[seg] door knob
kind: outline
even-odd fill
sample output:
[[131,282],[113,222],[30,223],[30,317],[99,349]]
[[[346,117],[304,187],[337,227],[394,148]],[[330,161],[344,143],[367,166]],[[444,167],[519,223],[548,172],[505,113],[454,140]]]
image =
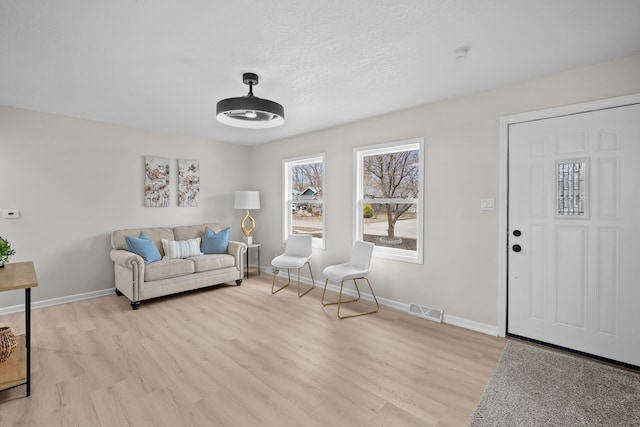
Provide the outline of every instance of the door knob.
[[520,245],[516,244],[514,246],[513,244],[512,250],[515,252],[519,252],[523,249],[522,248]]
[[519,230],[514,230],[513,233],[514,236],[517,237],[521,236],[521,231]]

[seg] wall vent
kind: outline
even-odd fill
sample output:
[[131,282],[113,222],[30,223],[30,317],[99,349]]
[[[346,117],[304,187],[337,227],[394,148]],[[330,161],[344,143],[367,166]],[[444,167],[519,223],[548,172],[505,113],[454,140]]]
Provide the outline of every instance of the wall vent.
[[412,303],[410,306],[408,313],[416,316],[424,318],[441,323],[443,319],[443,312],[444,311],[424,306],[417,305]]

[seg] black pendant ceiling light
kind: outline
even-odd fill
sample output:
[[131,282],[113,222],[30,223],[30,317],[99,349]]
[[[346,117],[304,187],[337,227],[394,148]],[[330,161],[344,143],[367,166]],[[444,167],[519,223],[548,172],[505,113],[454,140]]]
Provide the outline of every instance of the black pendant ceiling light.
[[223,99],[217,103],[217,120],[222,123],[233,127],[264,129],[278,126],[284,123],[284,110],[283,106],[275,102],[254,96],[252,89],[254,85],[258,85],[258,78],[257,74],[251,73],[243,73],[243,82],[249,86],[249,92],[246,96]]

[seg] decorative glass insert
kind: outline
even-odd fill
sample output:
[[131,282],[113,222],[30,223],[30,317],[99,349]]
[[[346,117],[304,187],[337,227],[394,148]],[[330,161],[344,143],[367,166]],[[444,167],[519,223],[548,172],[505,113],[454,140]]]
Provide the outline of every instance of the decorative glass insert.
[[557,215],[560,217],[577,217],[588,218],[588,159],[579,159],[575,160],[561,161],[557,162]]

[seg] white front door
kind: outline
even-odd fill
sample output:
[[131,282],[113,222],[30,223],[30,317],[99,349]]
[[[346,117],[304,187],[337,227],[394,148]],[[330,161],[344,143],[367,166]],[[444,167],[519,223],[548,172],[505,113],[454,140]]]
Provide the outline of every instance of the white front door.
[[640,104],[508,125],[508,133],[508,299],[507,332],[633,365],[640,366]]

